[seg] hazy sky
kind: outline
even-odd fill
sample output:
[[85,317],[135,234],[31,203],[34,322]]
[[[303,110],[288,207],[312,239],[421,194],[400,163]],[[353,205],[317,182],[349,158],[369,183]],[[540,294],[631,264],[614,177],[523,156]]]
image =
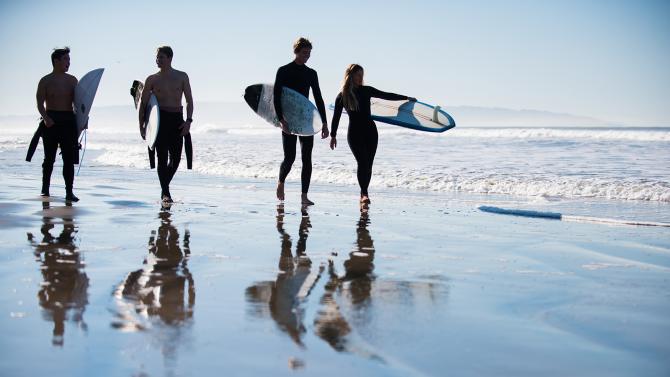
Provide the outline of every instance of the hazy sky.
[[366,68],[366,84],[445,106],[466,105],[564,112],[631,124],[670,125],[670,1],[565,0],[549,1],[258,1],[60,1],[0,0],[0,44],[5,48],[0,63],[0,79],[5,92],[0,97],[0,115],[36,113],[34,96],[38,79],[51,71],[50,54],[54,47],[71,46],[71,73],[78,77],[97,67],[107,68],[94,104],[101,106],[132,103],[128,90],[132,80],[155,72],[155,47],[165,44],[174,47],[173,67],[188,72],[196,101],[241,101],[244,87],[257,82],[273,82],[277,67],[292,60],[291,44],[298,35],[308,37],[315,45],[308,65],[317,70],[326,102],[331,104],[337,93],[346,65],[355,61]]

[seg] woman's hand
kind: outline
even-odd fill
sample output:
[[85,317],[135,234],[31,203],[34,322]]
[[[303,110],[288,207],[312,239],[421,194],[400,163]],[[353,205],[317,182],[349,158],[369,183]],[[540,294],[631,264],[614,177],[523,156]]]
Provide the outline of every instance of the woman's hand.
[[321,134],[321,138],[324,139],[328,137],[330,133],[328,128],[327,123],[323,123]]
[[335,136],[332,136],[330,142],[330,146],[331,150],[333,150],[335,149],[337,145],[337,141]]

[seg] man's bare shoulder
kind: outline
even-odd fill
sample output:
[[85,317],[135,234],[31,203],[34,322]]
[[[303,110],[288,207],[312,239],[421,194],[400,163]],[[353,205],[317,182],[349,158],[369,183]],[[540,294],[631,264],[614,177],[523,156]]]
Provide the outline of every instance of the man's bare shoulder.
[[49,83],[53,78],[54,74],[52,73],[50,73],[44,76],[40,79],[39,84],[42,85]]
[[174,69],[175,76],[179,78],[180,79],[184,80],[188,80],[188,76],[186,72],[182,71],[181,71]]
[[145,86],[149,85],[153,82],[158,79],[158,73],[154,73],[156,74],[152,74],[147,77],[144,84],[145,84]]
[[66,74],[67,79],[72,83],[75,85],[78,83],[78,79],[74,76],[69,74]]

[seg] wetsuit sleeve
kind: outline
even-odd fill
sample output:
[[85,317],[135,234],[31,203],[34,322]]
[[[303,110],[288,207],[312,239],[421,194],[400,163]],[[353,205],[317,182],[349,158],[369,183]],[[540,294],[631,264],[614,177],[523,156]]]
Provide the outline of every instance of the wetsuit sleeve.
[[277,71],[276,77],[274,85],[274,90],[273,94],[274,106],[276,114],[280,121],[283,117],[283,110],[281,104],[282,87],[284,86],[285,80],[285,74],[280,67]]
[[391,93],[380,91],[373,87],[368,87],[369,89],[369,93],[370,97],[380,98],[382,99],[394,101],[407,100],[408,98],[407,96]]
[[318,77],[316,71],[312,71],[313,75],[311,86],[313,91],[313,94],[316,104],[318,110],[322,121],[322,123],[327,123],[327,117],[324,103],[319,85],[318,81]]
[[343,109],[342,95],[340,92],[336,98],[334,112],[331,124],[331,137],[336,137],[338,127],[340,119]]

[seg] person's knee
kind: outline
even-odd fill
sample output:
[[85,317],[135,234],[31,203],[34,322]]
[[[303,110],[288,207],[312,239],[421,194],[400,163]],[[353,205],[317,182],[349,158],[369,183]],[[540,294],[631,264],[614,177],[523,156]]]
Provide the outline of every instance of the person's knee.
[[53,166],[55,162],[55,157],[53,156],[47,156],[45,155],[43,162],[42,167],[53,167]]
[[283,160],[282,165],[287,166],[292,166],[295,160],[295,155],[286,155]]

